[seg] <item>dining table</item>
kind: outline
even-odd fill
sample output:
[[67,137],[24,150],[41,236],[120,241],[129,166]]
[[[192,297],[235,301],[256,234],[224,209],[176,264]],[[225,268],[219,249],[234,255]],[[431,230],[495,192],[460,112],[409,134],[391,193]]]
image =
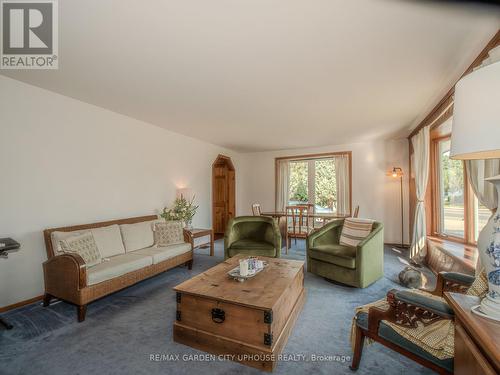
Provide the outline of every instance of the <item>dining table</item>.
[[[267,211],[265,212],[261,212],[261,215],[276,218],[278,223],[282,237],[282,247],[286,247],[288,239],[287,217],[292,215],[284,211]],[[348,215],[343,215],[335,213],[308,213],[303,215],[313,219],[313,229],[315,229],[315,225],[316,219],[321,219],[321,225],[318,226],[318,228],[324,225],[326,222],[337,219],[343,219],[350,216]],[[286,220],[282,220],[283,217]]]

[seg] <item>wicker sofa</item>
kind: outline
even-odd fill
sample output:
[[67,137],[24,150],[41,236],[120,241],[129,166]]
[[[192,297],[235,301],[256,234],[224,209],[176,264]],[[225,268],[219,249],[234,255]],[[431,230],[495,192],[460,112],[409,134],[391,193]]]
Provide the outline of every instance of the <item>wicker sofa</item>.
[[[193,259],[193,244],[188,234],[184,231],[184,243],[162,247],[155,247],[151,241],[153,237],[152,224],[157,216],[144,216],[90,224],[48,229],[44,231],[45,242],[48,259],[43,265],[45,287],[44,306],[48,306],[53,297],[75,304],[77,308],[79,322],[84,321],[87,308],[87,304],[91,302],[172,268],[184,264],[191,270]],[[75,253],[62,253],[59,245],[60,241],[69,236],[79,234],[90,231],[93,235],[98,248],[104,259],[103,263],[88,268],[81,256]]]

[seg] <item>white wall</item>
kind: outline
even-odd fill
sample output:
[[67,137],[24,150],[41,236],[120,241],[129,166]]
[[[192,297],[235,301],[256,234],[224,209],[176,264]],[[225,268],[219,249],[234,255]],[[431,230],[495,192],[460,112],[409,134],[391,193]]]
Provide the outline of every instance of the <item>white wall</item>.
[[[10,255],[9,259],[0,259],[0,307],[5,306],[43,294],[42,262],[46,259],[42,230],[46,228],[156,213],[158,209],[172,202],[177,187],[191,187],[196,194],[199,210],[194,220],[195,225],[205,227],[211,225],[211,164],[219,152],[231,156],[236,167],[237,203],[237,215],[249,214],[251,203],[260,202],[264,210],[272,210],[274,206],[274,158],[280,156],[335,151],[353,151],[353,205],[361,205],[360,215],[384,221],[386,242],[400,242],[399,183],[384,174],[395,164],[408,172],[408,146],[406,140],[355,144],[283,151],[240,154],[211,144],[180,135],[134,119],[48,91],[0,76],[0,237],[13,237],[22,244],[21,250]],[[408,207],[405,206],[405,230],[407,226]],[[408,185],[405,177],[405,198]]]
[[42,263],[46,258],[42,230],[46,228],[99,221],[154,213],[174,199],[176,187],[191,187],[196,194],[200,209],[194,219],[194,225],[208,227],[211,221],[211,163],[220,152],[232,157],[237,171],[237,197],[241,196],[239,178],[239,155],[225,149],[168,131],[158,127],[91,105],[4,77],[0,77],[0,237],[12,237],[22,244],[21,250],[0,261],[0,307],[41,295],[43,291]]
[[[260,203],[263,210],[274,210],[275,198],[275,167],[274,158],[277,157],[310,154],[327,152],[352,151],[352,196],[353,207],[360,205],[360,217],[377,219],[385,224],[385,243],[401,243],[400,185],[399,180],[386,176],[386,172],[394,166],[400,166],[407,174],[408,170],[408,143],[406,139],[392,141],[359,143],[316,148],[297,149],[273,152],[261,152],[245,154],[241,164],[245,174],[245,191],[242,198],[242,210],[246,210],[245,213],[250,213],[252,203]],[[405,243],[408,243],[408,177],[406,174],[403,181],[404,195],[404,219]]]

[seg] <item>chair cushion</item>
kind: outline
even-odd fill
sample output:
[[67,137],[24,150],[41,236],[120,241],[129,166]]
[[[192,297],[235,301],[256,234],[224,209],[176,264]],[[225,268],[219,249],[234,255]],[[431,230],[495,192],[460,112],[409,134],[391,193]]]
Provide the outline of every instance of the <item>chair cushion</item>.
[[134,252],[130,254],[135,254],[152,257],[153,261],[153,264],[156,264],[174,257],[185,253],[191,251],[191,244],[187,243],[182,243],[180,244],[175,244],[164,247],[156,247],[156,246],[144,249],[134,251]]
[[355,247],[362,241],[371,233],[374,221],[369,219],[345,218],[343,225],[340,240],[340,244]]
[[124,224],[120,225],[120,229],[122,236],[126,252],[128,252],[146,248],[153,246],[154,242],[153,225],[154,221],[147,221],[131,224]]
[[[381,322],[378,333],[380,337],[404,349],[441,367],[447,370],[448,372],[453,373],[453,358],[441,360],[433,356],[429,353],[410,341],[401,336],[389,326]],[[365,312],[361,312],[357,314],[356,324],[364,330],[368,330],[368,314]]]
[[109,260],[87,269],[87,284],[92,285],[121,276],[127,273],[152,265],[153,261],[152,257],[144,255],[130,253],[126,253],[109,258]]
[[117,224],[109,226],[90,229],[100,253],[105,258],[125,253],[125,251],[119,226]]
[[184,238],[183,233],[182,222],[178,221],[165,221],[154,223],[153,227],[154,235],[154,242],[157,247],[163,247],[171,245],[184,243]]
[[102,257],[98,249],[92,234],[93,233],[87,232],[82,234],[68,237],[60,242],[61,249],[65,253],[76,253],[82,257],[87,267],[91,267],[101,263]]
[[343,267],[352,269],[356,269],[356,248],[348,246],[333,244],[329,244],[325,245],[318,245],[308,249],[308,256],[314,259],[333,264]]
[[274,248],[270,249],[240,249],[230,248],[229,250],[228,248],[228,253],[229,257],[232,257],[238,254],[240,254],[248,256],[259,256],[272,257],[276,257],[276,252]]
[[252,249],[269,250],[273,250],[274,252],[274,245],[267,242],[255,240],[247,239],[242,239],[236,241],[231,244],[230,248],[235,249]]

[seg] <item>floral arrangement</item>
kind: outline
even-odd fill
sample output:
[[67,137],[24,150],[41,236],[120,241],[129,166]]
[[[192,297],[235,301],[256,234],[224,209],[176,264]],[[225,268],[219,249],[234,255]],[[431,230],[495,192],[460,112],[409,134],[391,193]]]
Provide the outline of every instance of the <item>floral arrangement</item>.
[[193,217],[194,217],[199,206],[194,205],[194,196],[189,202],[182,194],[180,198],[176,198],[171,208],[164,207],[161,217],[168,221],[172,220],[177,221],[183,221],[187,226],[191,225]]

